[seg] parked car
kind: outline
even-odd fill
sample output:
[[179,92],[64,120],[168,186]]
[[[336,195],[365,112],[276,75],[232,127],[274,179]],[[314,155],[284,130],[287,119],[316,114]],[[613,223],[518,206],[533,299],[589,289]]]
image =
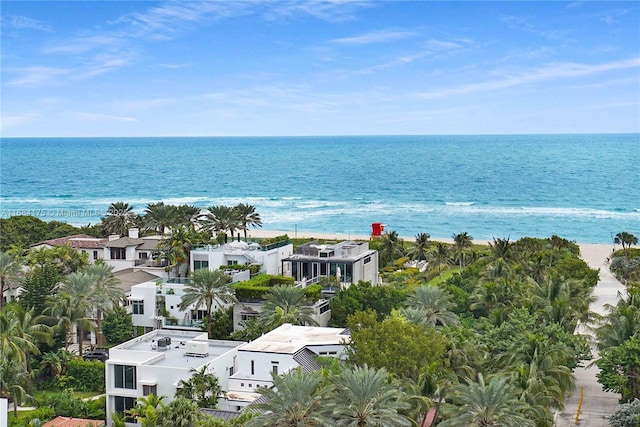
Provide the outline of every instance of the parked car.
[[83,354],[83,359],[89,361],[94,360],[98,360],[104,362],[109,358],[108,351],[99,349],[87,352]]

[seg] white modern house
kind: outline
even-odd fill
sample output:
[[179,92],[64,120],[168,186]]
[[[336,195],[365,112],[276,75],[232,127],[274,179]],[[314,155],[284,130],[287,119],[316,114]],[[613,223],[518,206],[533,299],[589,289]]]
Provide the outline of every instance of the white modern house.
[[314,283],[321,277],[336,277],[341,286],[345,287],[362,280],[374,285],[379,284],[378,267],[378,252],[369,248],[368,242],[344,241],[334,245],[323,245],[313,241],[297,247],[295,253],[283,259],[283,265],[282,270],[299,282]]
[[200,268],[208,268],[211,270],[216,270],[223,266],[243,265],[252,266],[256,266],[256,270],[261,273],[275,275],[287,275],[288,272],[283,270],[282,260],[293,254],[293,245],[287,240],[283,240],[272,244],[263,245],[241,241],[233,241],[226,244],[210,245],[205,245],[192,249],[191,254],[190,271],[194,271]]
[[346,358],[346,346],[350,340],[349,331],[343,328],[336,328],[301,326],[285,324],[249,343],[243,345],[236,350],[234,369],[233,373],[229,376],[226,397],[219,402],[219,408],[225,410],[240,411],[260,397],[256,390],[258,386],[267,387],[273,386],[272,374],[281,375],[299,367],[307,372],[320,369],[315,360],[318,355],[340,358],[342,360]]
[[[112,425],[112,412],[122,412],[135,406],[137,399],[152,394],[166,396],[165,403],[172,401],[179,386],[180,380],[188,380],[192,374],[192,369],[199,369],[206,365],[209,372],[217,376],[222,390],[228,390],[229,373],[234,371],[237,349],[243,342],[208,340],[206,333],[165,330],[156,330],[111,348],[105,368],[107,425]],[[133,426],[136,422],[127,424]]]
[[209,372],[215,375],[226,396],[219,401],[219,409],[239,412],[261,396],[255,390],[260,386],[269,387],[273,386],[271,373],[284,374],[298,367],[308,371],[318,369],[315,358],[320,355],[345,358],[345,345],[350,341],[349,331],[342,328],[329,328],[298,326],[285,324],[249,343],[229,341],[207,340],[206,333],[166,330],[156,330],[112,348],[105,366],[107,424],[111,425],[113,412],[122,412],[135,406],[137,398],[152,394],[166,396],[165,404],[173,400],[180,381],[189,379],[193,369],[199,369],[206,365]]

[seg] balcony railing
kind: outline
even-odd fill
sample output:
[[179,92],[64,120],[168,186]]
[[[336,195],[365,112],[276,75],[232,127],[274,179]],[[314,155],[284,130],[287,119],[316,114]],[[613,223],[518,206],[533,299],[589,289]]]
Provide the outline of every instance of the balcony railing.
[[180,320],[168,318],[164,318],[164,325],[171,327],[171,326],[176,327],[186,327],[200,329],[203,327],[204,323],[202,320]]
[[143,259],[138,259],[134,260],[134,266],[152,267],[161,268],[168,266],[168,264],[167,260],[163,260]]

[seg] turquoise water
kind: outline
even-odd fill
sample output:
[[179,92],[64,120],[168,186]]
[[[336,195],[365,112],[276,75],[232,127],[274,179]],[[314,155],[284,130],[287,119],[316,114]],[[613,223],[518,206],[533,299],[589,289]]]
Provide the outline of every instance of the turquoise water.
[[447,237],[465,230],[477,239],[530,236],[545,237],[555,234],[580,242],[610,243],[612,234],[625,230],[640,236],[640,134],[609,134],[605,135],[432,136],[217,138],[34,138],[1,139],[0,215],[28,214],[78,224],[97,223],[112,201],[127,201],[140,213],[148,203],[162,200],[172,204],[190,203],[197,206],[254,204],[267,228],[369,235],[371,222],[379,221],[406,237],[425,231],[435,237]]

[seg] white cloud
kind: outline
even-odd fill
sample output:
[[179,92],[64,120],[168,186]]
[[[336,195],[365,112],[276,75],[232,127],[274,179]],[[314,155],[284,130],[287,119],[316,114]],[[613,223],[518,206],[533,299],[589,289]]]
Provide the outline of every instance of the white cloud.
[[331,43],[341,44],[360,45],[378,43],[384,43],[388,42],[412,37],[416,35],[416,32],[406,31],[401,31],[386,29],[366,33],[355,36],[335,39],[328,41]]
[[123,41],[120,37],[116,37],[112,35],[94,35],[96,36],[77,37],[70,40],[66,40],[57,44],[48,46],[44,48],[44,53],[51,54],[59,53],[80,54],[92,51],[101,48],[113,48],[121,44]]
[[17,77],[8,81],[6,86],[17,87],[33,88],[56,83],[58,79],[71,73],[70,69],[59,68],[39,66],[31,66],[33,67],[6,69],[6,72],[13,74],[17,74]]
[[572,77],[583,76],[621,69],[636,68],[640,67],[640,58],[632,58],[632,59],[617,61],[601,64],[554,63],[538,69],[515,76],[475,83],[428,92],[421,93],[416,96],[425,99],[436,99],[454,95],[458,95],[496,90],[537,82]]
[[139,120],[135,117],[119,116],[114,115],[97,113],[83,112],[73,112],[71,113],[88,119],[102,121],[109,121],[132,122],[136,122]]
[[25,16],[17,15],[12,15],[7,17],[2,17],[1,22],[3,27],[8,28],[19,30],[24,29],[36,30],[48,32],[51,31],[51,26],[42,22]]

